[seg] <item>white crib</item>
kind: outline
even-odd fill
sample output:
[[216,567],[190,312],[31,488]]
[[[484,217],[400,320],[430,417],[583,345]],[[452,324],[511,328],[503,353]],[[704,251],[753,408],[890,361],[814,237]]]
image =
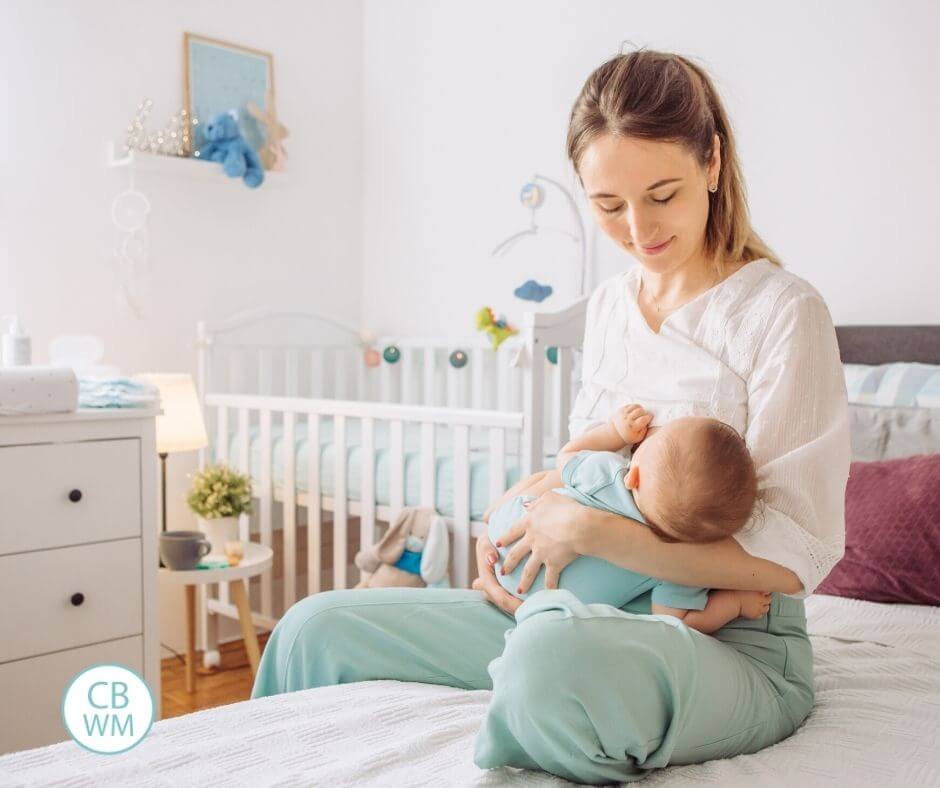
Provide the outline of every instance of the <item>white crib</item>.
[[[484,507],[520,476],[541,468],[567,439],[567,425],[583,333],[586,298],[556,313],[526,313],[519,334],[505,341],[495,353],[482,336],[457,341],[383,337],[372,345],[383,357],[376,368],[366,365],[358,331],[314,314],[254,310],[215,324],[198,323],[197,376],[211,447],[200,452],[199,465],[223,461],[253,476],[254,512],[241,518],[240,536],[275,548],[275,567],[261,576],[251,596],[254,624],[271,630],[282,613],[299,598],[330,588],[348,588],[359,574],[352,560],[355,549],[372,545],[405,505],[435,507],[446,519],[451,535],[451,584],[468,588],[473,570],[472,541],[486,526],[479,518]],[[238,619],[225,583],[201,587],[201,644],[207,665],[217,662],[219,616]],[[462,351],[467,363],[462,368],[449,362],[454,350]]]

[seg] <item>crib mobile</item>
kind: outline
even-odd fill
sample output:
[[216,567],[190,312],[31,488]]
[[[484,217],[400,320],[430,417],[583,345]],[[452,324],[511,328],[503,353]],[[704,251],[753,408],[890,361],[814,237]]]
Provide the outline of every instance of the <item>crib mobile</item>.
[[[580,247],[578,296],[585,296],[587,251],[584,223],[571,192],[559,182],[545,176],[534,174],[532,180],[522,187],[519,198],[522,205],[530,211],[530,222],[529,227],[508,237],[493,250],[492,256],[496,257],[504,254],[523,238],[547,232],[559,233],[568,237]],[[536,221],[536,211],[544,204],[546,195],[543,188],[537,181],[551,185],[561,191],[575,220],[577,233],[573,233],[561,229],[549,227],[540,227]],[[520,299],[541,302],[553,292],[549,285],[541,285],[534,280],[528,280],[514,291],[514,295]]]
[[[574,199],[569,190],[560,183],[548,177],[536,174],[521,189],[519,198],[522,205],[530,211],[530,227],[512,235],[496,246],[492,253],[494,257],[504,254],[523,238],[547,232],[556,232],[571,238],[580,248],[578,295],[582,298],[585,293],[587,254],[585,230],[583,221]],[[552,227],[540,227],[536,220],[536,211],[545,203],[545,190],[535,181],[540,181],[553,186],[562,192],[575,219],[577,229],[576,233]],[[503,314],[498,319],[490,307],[486,306],[478,310],[475,317],[477,331],[483,331],[490,337],[492,349],[496,351],[503,342],[511,336],[518,334],[518,329],[510,325]],[[372,333],[367,337],[365,332],[361,335],[364,363],[371,368],[378,367],[383,360],[389,364],[397,364],[401,357],[401,351],[396,345],[388,345],[379,353],[373,346],[375,339]],[[520,299],[541,303],[553,293],[552,286],[529,279],[514,290],[514,295]],[[470,360],[467,352],[456,348],[448,357],[448,361],[454,369],[464,369]],[[517,367],[524,363],[524,349],[520,348],[509,363]],[[546,356],[551,364],[557,364],[557,347],[546,348]]]

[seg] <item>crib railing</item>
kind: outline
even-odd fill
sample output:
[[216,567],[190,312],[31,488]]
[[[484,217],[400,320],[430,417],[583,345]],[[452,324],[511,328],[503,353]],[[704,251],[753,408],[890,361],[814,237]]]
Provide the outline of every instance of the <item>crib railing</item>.
[[363,399],[437,406],[505,410],[521,410],[522,373],[517,358],[523,343],[519,337],[509,338],[495,351],[481,337],[452,341],[423,338],[406,338],[384,337],[377,342],[378,349],[395,348],[400,354],[399,360],[391,364],[383,359],[375,375],[367,376]]
[[481,338],[446,340],[386,337],[379,339],[371,349],[377,354],[375,367],[366,364],[364,348],[347,344],[234,342],[220,337],[210,338],[203,326],[197,366],[207,391],[394,402],[459,407],[507,410],[519,405],[522,375],[516,359],[525,342],[519,336],[508,339],[495,351]]
[[[477,434],[475,444],[479,452],[481,433],[485,433],[490,501],[505,491],[507,447],[523,427],[523,413],[515,412],[413,406],[399,404],[244,395],[208,394],[204,403],[215,412],[214,426],[216,458],[256,477],[260,543],[271,546],[273,534],[273,507],[279,497],[283,513],[284,609],[297,600],[297,507],[307,509],[307,594],[323,590],[320,553],[324,511],[332,512],[333,542],[333,588],[348,587],[347,529],[350,515],[360,517],[360,544],[364,549],[375,543],[377,520],[391,522],[405,505],[405,426],[412,423],[420,432],[420,505],[435,507],[437,460],[436,442],[441,428],[451,431],[454,494],[453,513],[449,523],[452,534],[452,582],[461,588],[469,586],[470,539],[480,533],[484,524],[472,521],[470,506],[470,471],[471,429]],[[389,505],[380,507],[375,501],[376,424],[387,421],[389,441]],[[350,501],[347,474],[348,426],[351,419],[360,421],[361,487],[357,501]],[[331,419],[333,454],[333,488],[331,496],[324,495],[321,482],[321,425],[324,418]],[[307,491],[297,490],[296,426],[302,418],[307,428]],[[280,425],[283,472],[277,497],[273,480],[273,425]],[[272,617],[273,603],[271,571],[261,576],[261,614]],[[257,422],[259,468],[251,468],[250,448],[252,423]],[[230,425],[236,425],[235,456],[229,456]],[[248,515],[241,516],[239,538],[248,539]]]
[[[550,455],[565,442],[583,331],[586,298],[554,313],[525,313],[521,334],[509,339],[494,353],[482,336],[461,342],[427,339],[378,338],[372,345],[382,360],[366,354],[356,331],[314,313],[254,309],[212,324],[197,324],[197,381],[216,458],[255,476],[259,538],[262,544],[273,545],[274,530],[282,530],[283,610],[298,599],[298,513],[307,517],[306,594],[347,586],[351,570],[348,537],[350,517],[359,517],[359,545],[365,548],[375,543],[377,522],[392,522],[405,504],[405,427],[419,433],[420,505],[436,506],[437,443],[442,430],[451,447],[454,488],[453,513],[447,520],[452,533],[451,582],[461,588],[469,585],[471,539],[483,532],[485,525],[472,519],[470,507],[471,451],[485,454],[489,463],[489,501],[505,491],[507,457],[515,455],[522,475],[542,467],[546,451]],[[206,585],[201,587],[202,648],[217,655],[219,615],[238,618],[225,584],[219,584],[217,599]],[[391,465],[389,503],[377,505],[375,483],[377,427],[385,429]],[[251,612],[255,623],[269,629],[275,626],[273,568],[260,577],[260,611]],[[351,425],[359,427],[361,490],[350,499],[345,459]],[[333,431],[333,490],[327,496],[321,483],[320,432],[328,419]],[[299,490],[294,438],[301,427],[307,429],[307,491]],[[282,474],[275,485],[273,436],[281,430]],[[332,565],[321,570],[322,538],[332,537]],[[250,457],[252,430],[257,432],[257,468]],[[242,516],[240,538],[249,539],[251,522]],[[468,363],[451,363],[454,350],[463,350]],[[199,451],[199,467],[207,464],[208,450]],[[229,435],[233,425],[237,434],[230,450]]]

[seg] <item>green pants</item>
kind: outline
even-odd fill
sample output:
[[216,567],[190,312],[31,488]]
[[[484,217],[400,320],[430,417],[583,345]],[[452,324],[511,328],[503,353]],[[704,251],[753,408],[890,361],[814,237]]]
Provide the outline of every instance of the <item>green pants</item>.
[[392,679],[494,691],[475,743],[474,762],[481,768],[508,766],[543,770],[577,782],[600,783],[641,779],[651,769],[754,752],[787,737],[801,724],[813,705],[811,646],[806,635],[803,602],[775,594],[768,615],[758,620],[737,619],[710,637],[690,629],[674,617],[649,615],[649,594],[619,609],[604,604],[583,604],[567,590],[542,590],[527,598],[513,619],[485,600],[481,592],[465,589],[389,588],[329,591],[300,600],[286,612],[268,640],[252,692],[253,698],[320,686],[369,680]]

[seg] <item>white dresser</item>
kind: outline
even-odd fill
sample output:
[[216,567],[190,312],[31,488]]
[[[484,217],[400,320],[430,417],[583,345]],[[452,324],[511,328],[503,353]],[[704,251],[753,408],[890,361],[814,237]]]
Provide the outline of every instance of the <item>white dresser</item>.
[[160,674],[157,599],[158,538],[155,421],[160,409],[84,409],[73,413],[0,417],[0,754],[69,739],[61,720],[61,701],[69,681],[84,668],[100,663],[120,663],[140,673],[152,690],[160,717]]

